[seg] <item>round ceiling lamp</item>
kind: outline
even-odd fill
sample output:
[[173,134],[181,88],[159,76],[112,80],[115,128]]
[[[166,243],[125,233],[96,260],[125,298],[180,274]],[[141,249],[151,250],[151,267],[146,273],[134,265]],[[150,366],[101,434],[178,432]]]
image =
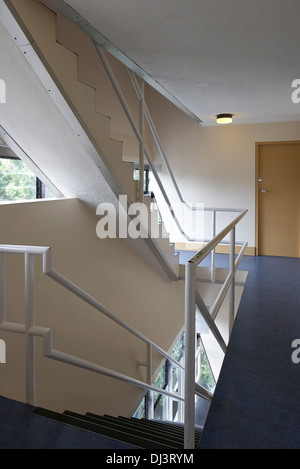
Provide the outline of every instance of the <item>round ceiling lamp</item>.
[[216,122],[219,124],[225,124],[232,123],[232,114],[218,114],[216,117]]

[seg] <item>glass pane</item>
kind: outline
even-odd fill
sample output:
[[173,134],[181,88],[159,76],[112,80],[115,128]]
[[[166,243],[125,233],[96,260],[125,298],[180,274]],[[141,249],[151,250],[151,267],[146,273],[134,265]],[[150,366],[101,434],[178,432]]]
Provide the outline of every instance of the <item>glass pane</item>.
[[6,201],[36,199],[36,177],[26,166],[21,160],[6,158],[0,158],[0,200]]
[[202,342],[202,340],[200,344],[201,352],[201,373],[199,381],[200,386],[201,385],[210,391],[213,391],[216,385],[214,377],[212,373],[208,359],[203,346]]
[[160,420],[164,420],[165,418],[166,407],[167,399],[165,395],[160,394],[158,398],[156,400],[156,404],[154,408],[154,419]]
[[[21,159],[0,157],[0,201],[32,200],[37,198],[37,182],[38,180],[36,176],[26,165]],[[54,196],[49,189],[42,184],[43,188],[42,194],[38,197],[49,198],[53,198]]]
[[133,416],[135,418],[136,418],[140,419],[145,418],[145,398],[143,398],[138,408]]
[[[143,179],[143,185],[144,193],[148,193],[148,170],[144,170]],[[140,170],[135,168],[133,174],[133,179],[137,181],[141,180],[140,179]]]

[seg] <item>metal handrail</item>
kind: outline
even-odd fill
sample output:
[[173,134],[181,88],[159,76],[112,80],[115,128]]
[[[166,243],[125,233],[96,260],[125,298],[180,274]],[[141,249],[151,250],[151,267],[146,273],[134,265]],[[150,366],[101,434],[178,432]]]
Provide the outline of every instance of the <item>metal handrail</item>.
[[201,261],[205,259],[212,250],[231,232],[232,228],[236,226],[239,221],[245,216],[248,211],[248,209],[244,209],[242,213],[237,217],[228,225],[217,235],[208,243],[200,250],[193,256],[190,258],[188,262],[196,266],[198,266]]
[[[230,317],[234,316],[234,275],[247,245],[246,242],[235,262],[235,226],[244,217],[248,210],[244,210],[240,215],[186,263],[185,310],[185,332],[186,342],[184,367],[174,358],[149,339],[112,313],[100,303],[68,279],[52,268],[52,252],[51,247],[11,245],[0,245],[0,330],[25,334],[26,340],[26,398],[28,403],[34,405],[35,399],[35,358],[34,337],[39,336],[44,338],[44,356],[127,382],[152,392],[157,392],[185,402],[184,411],[184,447],[188,449],[193,448],[194,442],[195,420],[195,395],[201,396],[208,400],[212,400],[212,394],[195,381],[195,317],[196,303],[225,353],[226,345],[206,308],[200,295],[196,290],[196,282],[195,278],[196,268],[199,264],[230,231],[230,271],[223,287],[224,291],[218,300],[218,306],[221,304],[229,287],[231,288],[230,303]],[[35,325],[34,300],[34,255],[42,255],[43,261],[42,269],[44,273],[90,305],[111,319],[147,344],[147,383],[93,363],[65,353],[52,348],[52,333],[51,329]],[[25,257],[25,325],[6,321],[5,300],[5,253],[23,253]],[[184,397],[180,395],[152,386],[152,349],[155,349],[181,369],[185,371]],[[232,320],[230,320],[230,329],[232,326]]]
[[173,184],[175,188],[181,202],[186,204],[183,199],[180,191],[174,176],[169,164],[166,156],[162,146],[157,132],[147,105],[144,98],[144,95],[139,85],[135,75],[130,69],[127,69],[132,82],[139,99],[145,103],[143,108],[145,116],[147,120],[155,141],[160,152],[163,161],[171,178]]
[[[171,168],[164,150],[154,123],[151,116],[149,109],[145,101],[143,89],[141,89],[137,80],[136,76],[132,70],[127,69],[133,85],[139,100],[143,102],[143,106],[141,107],[147,120],[148,124],[153,136],[164,164],[171,179],[173,185],[181,203],[185,205],[189,209],[193,211],[203,210],[213,212],[242,212],[243,209],[236,208],[232,208],[200,207],[190,205],[184,200]],[[186,238],[191,240],[187,235]],[[214,232],[213,237],[216,236]],[[183,231],[182,229],[182,234],[184,234]]]
[[[230,295],[229,302],[229,336],[232,329],[234,318],[235,296],[235,274],[248,243],[244,244],[236,260],[235,257],[235,227],[246,214],[248,212],[247,208],[205,246],[189,259],[186,264],[185,287],[185,334],[186,338],[185,361],[185,408],[184,447],[187,449],[193,449],[194,445],[195,419],[195,366],[194,362],[195,352],[195,322],[196,306],[198,307],[225,354],[226,351],[226,345],[214,321],[228,290]],[[210,313],[208,310],[199,292],[196,288],[196,269],[200,262],[206,258],[215,248],[230,232],[229,272]]]
[[[152,392],[158,392],[179,400],[184,401],[184,397],[166,390],[162,390],[152,385],[152,349],[154,349],[180,369],[184,371],[184,366],[155,343],[112,313],[107,308],[68,279],[52,268],[52,251],[51,247],[15,245],[0,245],[0,290],[1,294],[0,309],[0,330],[26,334],[26,399],[28,403],[34,405],[35,399],[35,364],[33,339],[37,336],[44,337],[44,356],[120,380],[124,381]],[[70,355],[52,348],[52,333],[51,329],[35,325],[34,310],[34,255],[42,255],[42,272],[109,318],[126,330],[144,342],[147,346],[147,371],[148,383],[136,379],[94,363]],[[26,314],[25,324],[19,324],[6,321],[5,300],[5,257],[7,253],[25,254],[25,310]],[[212,395],[203,387],[195,383],[196,393],[210,400]]]
[[[142,166],[142,155],[144,155],[147,161],[169,210],[181,234],[189,241],[195,241],[184,230],[179,221],[173,208],[168,195],[147,150],[144,140],[142,120],[142,116],[140,115],[140,130],[136,124],[128,104],[104,51],[94,41],[93,43],[98,55],[109,78],[134,133],[140,145],[139,158],[139,166]],[[157,145],[163,161],[181,203],[185,205],[190,210],[199,210],[210,211],[214,214],[217,212],[239,212],[243,209],[214,208],[208,207],[201,208],[189,205],[183,198],[162,146],[156,129],[145,101],[143,89],[139,85],[135,75],[131,70],[127,69],[134,88],[140,101],[140,114],[143,113],[146,117],[155,141]],[[139,201],[143,201],[143,192],[140,187]],[[215,232],[213,232],[213,237],[215,236]]]
[[101,60],[105,70],[117,95],[136,137],[144,152],[144,154],[161,192],[167,204],[171,214],[177,226],[181,233],[188,239],[188,235],[184,231],[173,209],[171,203],[154,165],[150,157],[149,153],[147,149],[142,135],[135,122],[131,112],[124,96],[115,76],[111,67],[103,51],[100,49],[94,41],[94,45],[98,55]]

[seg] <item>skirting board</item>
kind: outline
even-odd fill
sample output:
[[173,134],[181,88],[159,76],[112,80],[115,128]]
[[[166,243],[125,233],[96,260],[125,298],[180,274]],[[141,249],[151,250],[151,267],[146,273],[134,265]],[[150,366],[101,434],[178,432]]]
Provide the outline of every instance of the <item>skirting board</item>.
[[[205,243],[193,242],[177,242],[179,243],[175,243],[175,250],[190,251],[199,251],[204,245],[205,247]],[[229,254],[229,245],[219,244],[216,248],[216,253],[227,254]],[[247,255],[251,256],[255,256],[256,252],[255,247],[247,246],[247,247],[244,254]],[[241,250],[241,246],[236,246],[235,251],[237,255]]]

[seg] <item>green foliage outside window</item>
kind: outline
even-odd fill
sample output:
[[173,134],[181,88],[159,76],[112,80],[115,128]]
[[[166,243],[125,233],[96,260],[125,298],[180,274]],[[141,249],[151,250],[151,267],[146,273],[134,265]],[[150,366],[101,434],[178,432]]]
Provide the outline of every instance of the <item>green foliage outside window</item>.
[[0,157],[0,201],[7,201],[30,200],[39,198],[55,198],[54,194],[46,187],[26,165],[23,161],[17,158],[7,157]]
[[201,373],[199,381],[199,384],[211,391],[211,390],[215,388],[215,380],[211,371],[211,369],[208,361],[207,356],[203,347],[202,342],[200,343],[201,355]]
[[36,176],[32,172],[21,160],[8,158],[0,158],[0,200],[5,201],[21,200],[36,199]]
[[[199,384],[210,391],[214,390],[216,384],[201,340],[200,338],[199,343],[201,354],[201,373],[199,381]],[[153,393],[154,402],[156,403],[155,408],[155,418],[161,419],[164,413],[163,410],[163,406],[166,405],[166,397],[158,392]],[[155,387],[162,389],[166,387],[168,378],[166,362],[164,362],[153,383]],[[172,351],[172,355],[176,360],[180,362],[184,354],[184,332],[175,345]],[[134,416],[137,418],[141,418],[145,417],[145,406],[146,402],[144,398],[140,404]],[[177,379],[174,373],[176,374],[175,370],[173,370],[173,381]]]

